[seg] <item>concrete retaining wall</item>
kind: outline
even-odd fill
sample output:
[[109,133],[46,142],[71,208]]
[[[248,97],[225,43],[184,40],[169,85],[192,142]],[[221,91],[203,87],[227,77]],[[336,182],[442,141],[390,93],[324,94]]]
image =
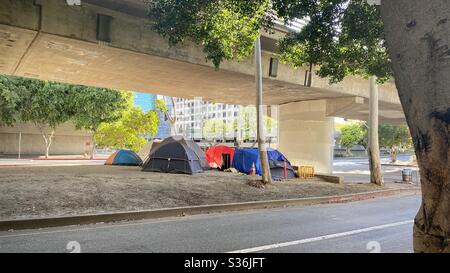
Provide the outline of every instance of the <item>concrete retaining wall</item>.
[[[0,127],[0,155],[14,155],[18,154],[19,144],[19,133],[22,132],[21,149],[21,155],[41,155],[45,153],[45,146],[43,138],[37,127],[31,124],[20,124],[13,127]],[[88,151],[90,151],[92,146],[92,137],[90,133],[76,130],[72,124],[64,124],[56,129],[52,145],[50,149],[50,155],[81,155]]]

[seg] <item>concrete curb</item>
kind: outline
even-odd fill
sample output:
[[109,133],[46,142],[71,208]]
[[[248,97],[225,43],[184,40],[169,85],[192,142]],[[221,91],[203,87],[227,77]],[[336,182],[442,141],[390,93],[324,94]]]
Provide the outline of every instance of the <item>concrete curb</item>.
[[110,213],[60,217],[6,220],[0,221],[0,231],[44,228],[66,226],[125,221],[130,221],[171,217],[178,217],[182,216],[235,211],[272,208],[292,206],[303,206],[321,204],[340,203],[364,200],[380,197],[392,196],[401,194],[406,195],[420,194],[420,189],[416,189],[393,189],[334,196],[292,199],[264,201],[208,205],[163,209]]

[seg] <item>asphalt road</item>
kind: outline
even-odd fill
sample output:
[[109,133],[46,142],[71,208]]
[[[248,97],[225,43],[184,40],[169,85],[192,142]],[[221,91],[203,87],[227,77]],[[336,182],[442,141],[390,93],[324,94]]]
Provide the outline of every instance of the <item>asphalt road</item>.
[[412,252],[412,221],[420,205],[420,196],[393,197],[343,204],[334,204],[305,207],[298,207],[195,216],[171,219],[69,227],[22,231],[0,232],[0,252],[69,252],[79,250],[83,252],[256,252],[366,252],[374,251],[387,252]]
[[[333,174],[343,176],[345,183],[370,183],[370,175],[368,158],[338,158],[333,161]],[[409,166],[393,165],[389,164],[390,158],[387,156],[381,156],[382,168],[382,172],[385,182],[394,182],[402,180],[402,170],[406,168],[407,169],[417,170],[416,167]],[[407,154],[402,154],[398,156],[398,160],[405,162],[410,160],[411,155]],[[417,173],[413,173],[413,182],[417,183],[418,179]]]

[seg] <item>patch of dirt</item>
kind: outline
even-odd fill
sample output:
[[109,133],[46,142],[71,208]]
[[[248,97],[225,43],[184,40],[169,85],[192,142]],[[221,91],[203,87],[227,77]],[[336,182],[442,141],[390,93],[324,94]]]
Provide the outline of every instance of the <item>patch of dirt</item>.
[[370,184],[358,184],[338,185],[324,182],[318,179],[306,180],[297,179],[278,182],[260,188],[257,177],[247,176],[242,174],[211,171],[194,175],[170,174],[147,172],[141,172],[139,167],[105,166],[54,166],[50,167],[34,166],[32,167],[0,167],[0,220],[21,218],[78,215],[83,214],[165,208],[224,203],[326,196],[380,190],[400,186],[396,185],[385,186],[381,188]]

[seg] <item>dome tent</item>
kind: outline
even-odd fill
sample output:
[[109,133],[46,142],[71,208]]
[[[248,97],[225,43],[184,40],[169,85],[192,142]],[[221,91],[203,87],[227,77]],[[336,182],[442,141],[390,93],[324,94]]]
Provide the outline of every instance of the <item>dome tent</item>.
[[152,151],[163,141],[161,140],[160,140],[157,139],[149,141],[140,151],[136,153],[143,159],[145,161],[151,152]]
[[140,157],[134,152],[130,150],[119,150],[114,153],[106,160],[105,165],[115,165],[136,166],[141,166],[143,162],[142,161]]
[[[232,164],[233,168],[234,168],[241,172],[246,174],[250,174],[253,162],[255,165],[255,173],[258,175],[262,175],[262,171],[260,159],[259,152],[257,148],[247,148],[243,149],[236,149],[235,152]],[[294,171],[290,163],[287,159],[282,153],[277,150],[273,149],[268,149],[267,152],[270,170],[273,179],[278,180],[285,178],[284,171],[284,166],[286,163],[286,178],[295,178],[296,176]]]
[[207,160],[211,167],[212,166],[217,167],[222,169],[225,164],[224,159],[224,155],[229,155],[230,164],[233,160],[234,153],[234,149],[230,147],[222,145],[218,145],[208,148],[206,151],[206,156]]
[[154,149],[152,149],[142,168],[143,171],[149,171],[171,173],[179,173],[192,174],[202,172],[209,167],[205,155],[199,146],[193,141],[184,139],[183,137],[169,137],[163,141]]

